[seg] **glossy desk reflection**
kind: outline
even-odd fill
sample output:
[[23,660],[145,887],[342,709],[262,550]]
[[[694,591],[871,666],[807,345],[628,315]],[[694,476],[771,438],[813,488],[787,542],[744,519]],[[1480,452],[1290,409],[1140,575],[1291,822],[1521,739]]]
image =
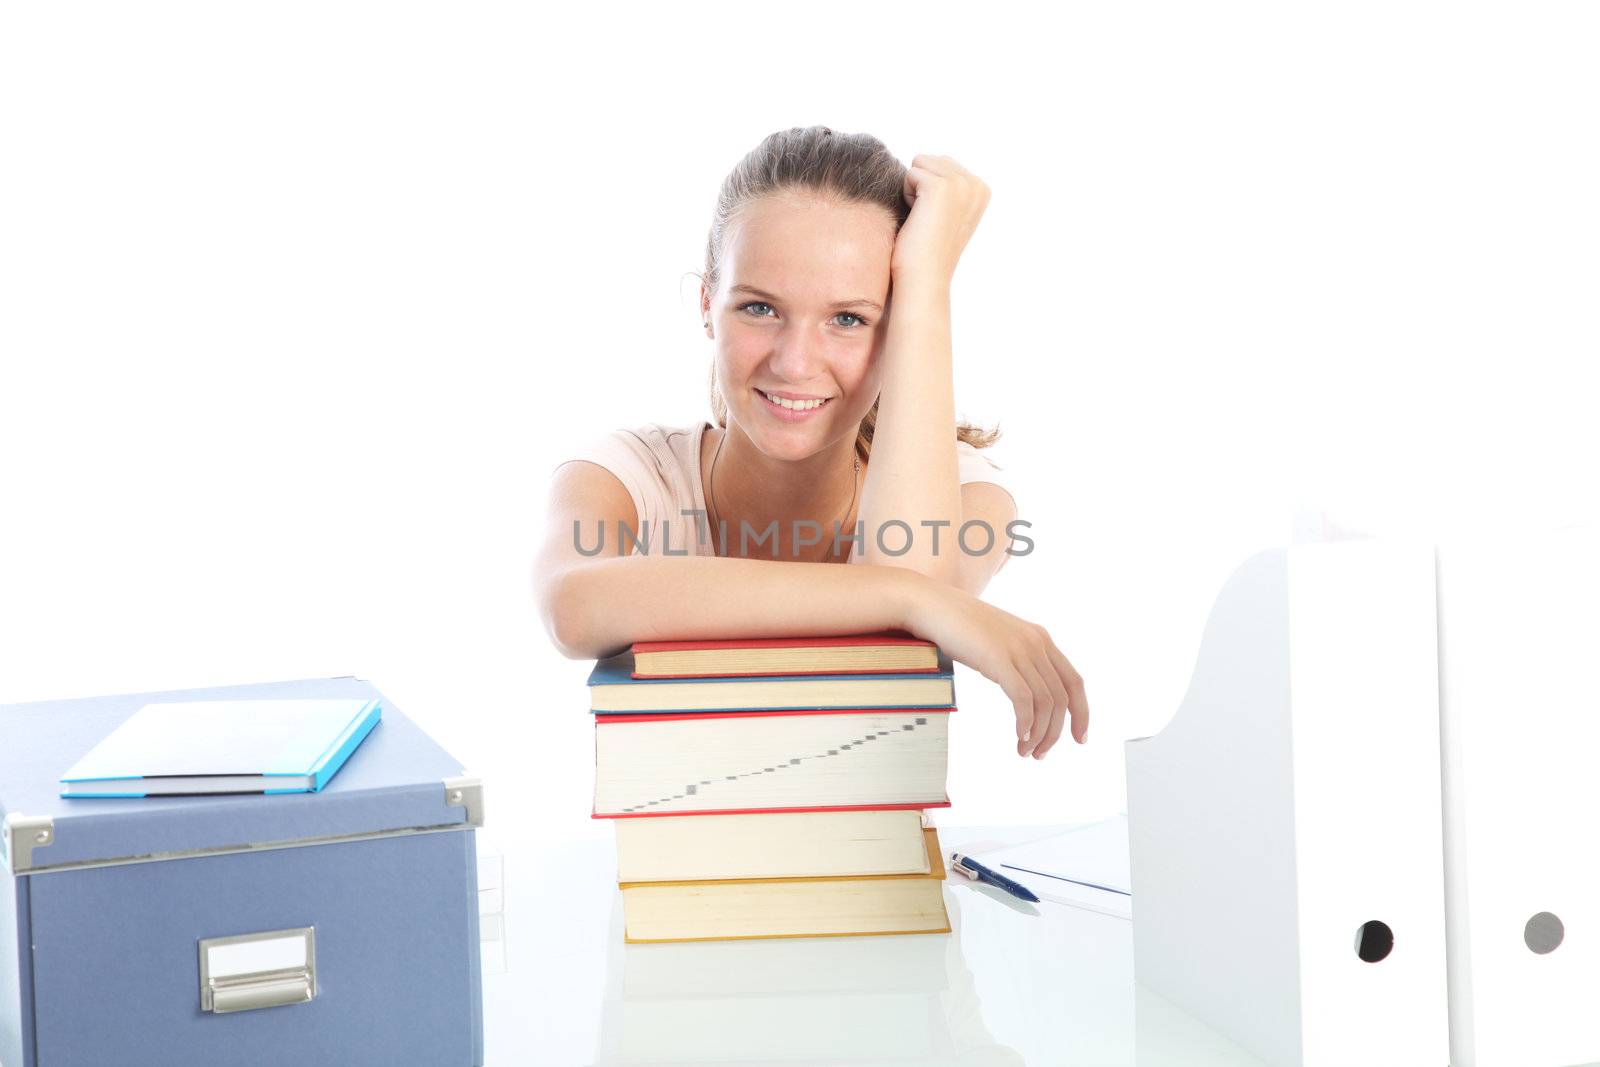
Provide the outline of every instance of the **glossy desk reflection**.
[[[999,1045],[984,1027],[973,978],[961,954],[959,935],[809,938],[642,945],[624,945],[621,901],[612,911],[598,1063],[608,1065],[780,1062],[875,1063],[902,1061],[1020,1067],[1025,1062],[1019,1053]],[[959,929],[959,901],[953,893],[950,905],[952,926]]]
[[[1155,996],[1134,989],[1131,926],[1127,921],[1048,902],[1032,906],[957,878],[945,884],[952,934],[624,945],[613,848],[603,840],[505,852],[505,891],[501,946],[486,945],[484,985],[487,1063],[572,1065],[741,1064],[1091,1065],[1097,1067],[1260,1067],[1259,1062]],[[1062,827],[992,830],[940,828],[946,848],[980,851],[1060,832]]]

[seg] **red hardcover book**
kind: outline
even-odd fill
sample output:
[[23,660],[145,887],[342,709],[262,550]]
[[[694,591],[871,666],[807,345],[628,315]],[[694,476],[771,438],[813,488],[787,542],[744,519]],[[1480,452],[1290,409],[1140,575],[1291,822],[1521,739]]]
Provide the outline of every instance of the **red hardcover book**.
[[677,678],[827,674],[933,673],[939,669],[937,646],[901,630],[860,634],[802,637],[635,642],[633,678]]
[[946,788],[949,714],[954,707],[940,708],[879,708],[618,715],[596,716],[594,818],[615,818],[672,815],[948,807]]

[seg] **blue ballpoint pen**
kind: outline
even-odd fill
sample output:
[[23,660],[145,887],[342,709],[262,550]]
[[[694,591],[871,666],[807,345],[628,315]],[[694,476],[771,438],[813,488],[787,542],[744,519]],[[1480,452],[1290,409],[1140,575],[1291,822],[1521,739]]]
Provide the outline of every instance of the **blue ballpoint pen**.
[[971,879],[993,885],[1025,901],[1037,903],[1040,898],[1024,886],[982,865],[970,858],[957,853],[951,853],[951,868]]

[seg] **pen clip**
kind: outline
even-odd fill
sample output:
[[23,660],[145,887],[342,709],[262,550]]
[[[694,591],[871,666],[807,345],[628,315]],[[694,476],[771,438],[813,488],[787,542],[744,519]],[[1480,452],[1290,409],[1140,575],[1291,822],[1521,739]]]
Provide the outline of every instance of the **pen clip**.
[[972,880],[978,880],[980,876],[978,872],[969,865],[964,857],[956,853],[952,853],[951,869],[963,875]]

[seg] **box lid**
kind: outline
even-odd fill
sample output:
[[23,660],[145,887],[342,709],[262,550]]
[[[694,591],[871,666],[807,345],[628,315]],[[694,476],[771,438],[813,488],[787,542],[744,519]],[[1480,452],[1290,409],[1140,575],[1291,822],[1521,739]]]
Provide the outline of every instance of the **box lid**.
[[[0,706],[0,865],[17,874],[117,863],[155,861],[200,854],[292,846],[401,833],[458,830],[482,824],[481,789],[450,756],[368,682],[351,676]],[[376,698],[382,701],[382,719],[321,792],[274,795],[69,799],[60,797],[59,776],[89,749],[147,702],[184,700],[297,698]]]

